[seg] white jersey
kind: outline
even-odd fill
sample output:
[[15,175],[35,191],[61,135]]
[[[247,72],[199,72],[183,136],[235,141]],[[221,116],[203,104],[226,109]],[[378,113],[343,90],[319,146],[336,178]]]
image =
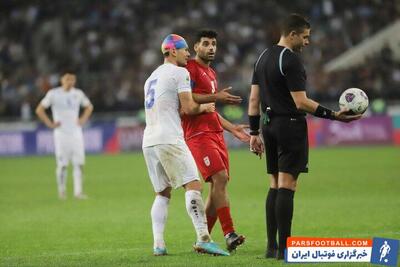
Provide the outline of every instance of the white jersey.
[[81,90],[76,88],[71,88],[68,92],[61,87],[57,87],[50,90],[42,100],[40,104],[46,108],[51,107],[53,116],[53,122],[60,122],[60,126],[54,129],[55,136],[59,135],[70,136],[78,135],[82,133],[81,127],[78,123],[80,106],[85,107],[89,106],[91,104],[89,99],[86,96]]
[[181,125],[181,121],[179,113],[179,100],[178,93],[191,91],[189,72],[185,68],[169,63],[165,63],[157,68],[146,81],[144,86],[145,100],[146,127],[144,131],[143,142],[143,147],[147,147],[162,144],[173,144],[184,143],[183,130]]

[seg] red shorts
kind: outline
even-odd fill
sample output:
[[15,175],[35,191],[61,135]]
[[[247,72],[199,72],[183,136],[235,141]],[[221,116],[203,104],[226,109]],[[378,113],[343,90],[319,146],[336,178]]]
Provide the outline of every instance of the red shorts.
[[193,137],[186,141],[187,144],[196,162],[196,164],[203,178],[207,182],[209,182],[209,178],[213,175],[223,170],[226,170],[229,177],[229,161],[227,148],[223,136],[223,132],[219,133],[203,133]]

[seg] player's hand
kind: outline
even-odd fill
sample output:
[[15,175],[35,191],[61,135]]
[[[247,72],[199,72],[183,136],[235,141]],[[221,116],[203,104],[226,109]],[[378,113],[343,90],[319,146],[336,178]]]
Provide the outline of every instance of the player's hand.
[[236,138],[245,143],[249,143],[250,139],[250,135],[247,133],[246,129],[250,128],[249,127],[249,125],[237,124],[239,125],[234,125],[234,127],[231,131],[231,132]]
[[216,101],[223,103],[230,104],[239,104],[242,102],[242,98],[240,96],[236,96],[229,93],[228,91],[232,89],[232,87],[227,87],[216,93]]
[[61,124],[60,122],[52,122],[48,125],[47,126],[52,129],[58,128]]
[[362,114],[352,115],[348,114],[349,110],[345,109],[343,109],[335,113],[335,120],[348,123],[349,122],[360,119],[362,116]]
[[250,151],[260,157],[261,160],[262,156],[262,155],[264,151],[264,145],[260,137],[261,136],[256,136],[252,135],[250,138]]
[[216,103],[209,103],[205,104],[201,104],[202,110],[205,113],[211,113],[216,111],[215,104]]

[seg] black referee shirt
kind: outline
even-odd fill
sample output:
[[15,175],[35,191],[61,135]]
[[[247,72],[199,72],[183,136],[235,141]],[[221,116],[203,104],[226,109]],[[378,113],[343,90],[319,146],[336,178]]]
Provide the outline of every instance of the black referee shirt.
[[305,112],[297,110],[296,106],[292,97],[290,91],[306,91],[306,75],[304,67],[299,57],[289,49],[285,47],[277,45],[275,45],[263,51],[255,64],[252,80],[252,84],[260,86],[260,92],[261,106],[264,113],[266,108],[270,107],[273,115],[282,116],[297,116],[301,115],[305,116]]

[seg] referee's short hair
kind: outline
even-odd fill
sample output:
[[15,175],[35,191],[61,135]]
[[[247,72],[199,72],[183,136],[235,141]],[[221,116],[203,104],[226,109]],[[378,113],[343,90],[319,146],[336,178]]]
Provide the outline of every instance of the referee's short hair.
[[289,35],[293,30],[297,33],[301,33],[306,29],[310,29],[311,25],[310,24],[306,19],[306,18],[298,14],[294,13],[293,13],[284,19],[281,25],[281,35],[285,36]]

